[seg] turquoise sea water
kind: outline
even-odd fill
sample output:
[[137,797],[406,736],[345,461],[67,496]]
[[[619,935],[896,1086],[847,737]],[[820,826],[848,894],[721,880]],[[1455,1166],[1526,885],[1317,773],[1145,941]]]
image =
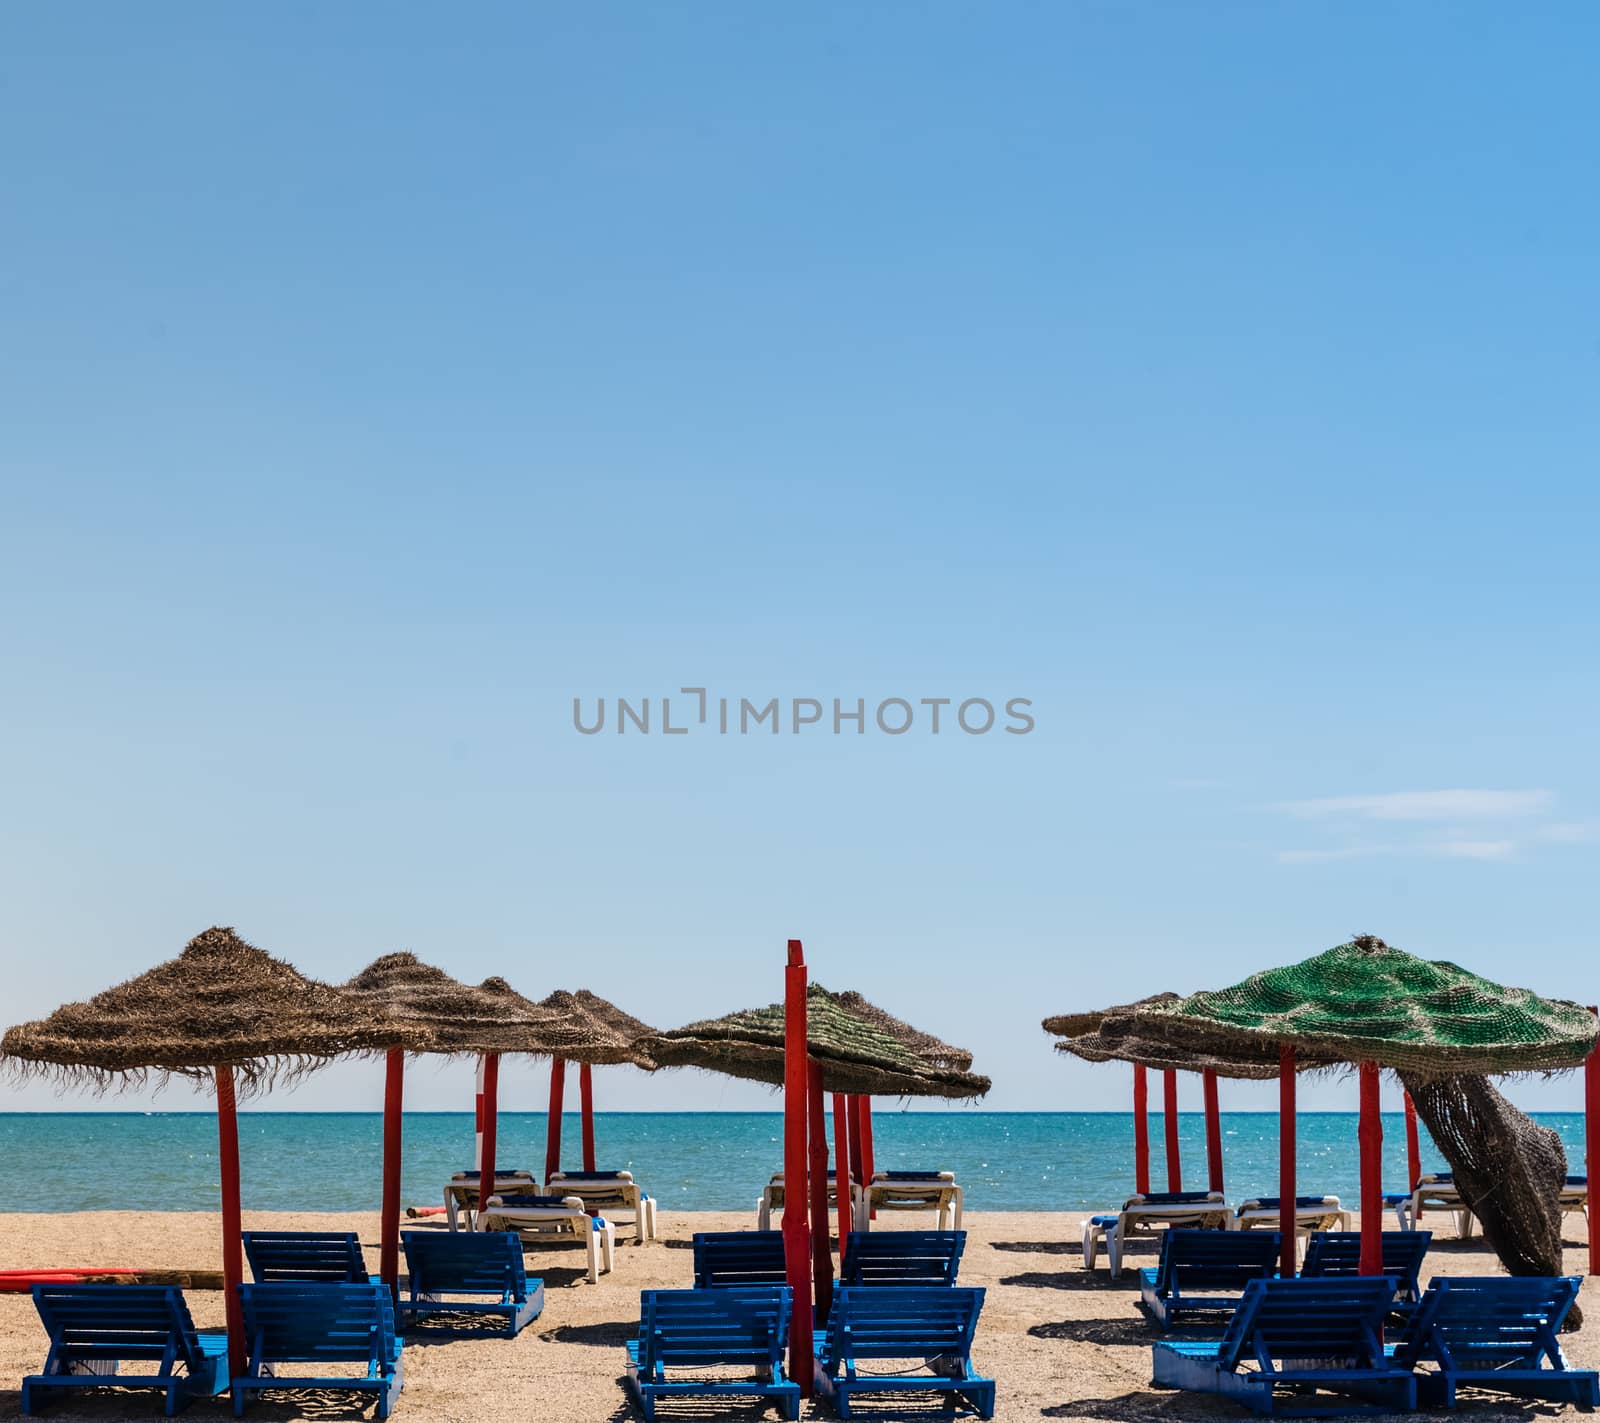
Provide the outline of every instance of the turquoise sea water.
[[[968,1208],[999,1210],[1074,1210],[1115,1205],[1132,1189],[1132,1121],[1126,1113],[877,1112],[874,1116],[875,1162],[879,1169],[953,1169],[965,1188]],[[215,1118],[205,1113],[50,1113],[0,1115],[0,1210],[64,1211],[102,1208],[193,1210],[218,1206]],[[751,1209],[763,1184],[780,1163],[782,1118],[778,1113],[601,1113],[596,1118],[598,1167],[630,1170],[666,1209]],[[375,1113],[324,1114],[245,1112],[240,1119],[243,1198],[246,1209],[376,1209],[382,1119]],[[472,1114],[430,1113],[405,1116],[404,1202],[437,1205],[448,1174],[474,1164]],[[1298,1133],[1299,1190],[1333,1193],[1353,1204],[1357,1196],[1355,1114],[1303,1114]],[[1277,1121],[1271,1113],[1223,1114],[1228,1198],[1276,1193]],[[504,1113],[499,1120],[500,1165],[542,1170],[547,1119],[543,1113]],[[1185,1186],[1205,1185],[1204,1123],[1199,1113],[1179,1117]],[[1385,1189],[1401,1189],[1406,1172],[1402,1118],[1385,1115]],[[1538,1119],[1562,1133],[1574,1171],[1581,1169],[1583,1121],[1579,1114],[1541,1114]],[[1163,1127],[1159,1115],[1151,1117],[1153,1187],[1164,1187]],[[579,1118],[569,1113],[563,1121],[565,1165],[579,1164]],[[1442,1169],[1442,1160],[1423,1134],[1423,1168]]]

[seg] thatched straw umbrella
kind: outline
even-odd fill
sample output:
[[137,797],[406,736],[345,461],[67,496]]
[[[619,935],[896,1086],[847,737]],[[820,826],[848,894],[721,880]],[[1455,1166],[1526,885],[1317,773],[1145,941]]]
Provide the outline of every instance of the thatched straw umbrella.
[[[1379,1072],[1385,1067],[1399,1071],[1416,1098],[1420,1083],[1460,1074],[1561,1071],[1581,1065],[1596,1046],[1596,1018],[1579,1005],[1500,985],[1445,961],[1425,961],[1364,935],[1297,964],[1261,972],[1232,987],[1140,1009],[1141,1031],[1202,1051],[1259,1052],[1276,1046],[1280,1055],[1280,1191],[1287,1264],[1292,1264],[1294,1079],[1298,1053],[1360,1066],[1362,1270],[1381,1272],[1381,1119],[1379,1115]],[[1529,1154],[1521,1168],[1511,1159],[1503,1162],[1502,1197],[1522,1197],[1526,1217],[1538,1216],[1541,1190],[1530,1178],[1522,1189],[1512,1185],[1511,1172],[1531,1170]],[[1431,1119],[1440,1148],[1449,1148]]]
[[41,1073],[103,1089],[112,1084],[178,1077],[214,1081],[218,1111],[223,1266],[231,1375],[243,1375],[246,1364],[238,1286],[242,1280],[242,1260],[236,1096],[262,1090],[279,1078],[298,1076],[331,1058],[353,1053],[375,1053],[406,1045],[408,1036],[384,1011],[312,979],[240,939],[231,928],[214,927],[195,937],[178,957],[85,1002],[64,1005],[45,1019],[11,1028],[0,1043],[7,1065],[22,1073]]
[[[344,991],[391,1014],[407,1031],[406,1049],[453,1055],[471,1055],[478,1059],[475,1154],[480,1183],[494,1180],[497,1115],[498,1064],[501,1053],[545,1054],[563,1050],[576,1038],[563,1016],[519,996],[503,979],[493,978],[478,986],[467,985],[406,951],[380,957],[344,984]],[[391,1288],[397,1288],[403,1115],[403,1052],[397,1048],[389,1051],[386,1075],[380,1273]]]
[[592,1077],[593,1065],[631,1064],[653,1072],[656,1064],[638,1045],[655,1030],[614,1004],[584,988],[574,992],[557,989],[539,1003],[573,1027],[582,1049],[552,1059],[547,1130],[545,1174],[546,1182],[560,1170],[561,1139],[564,1104],[565,1069],[569,1059],[579,1064],[581,1147],[584,1172],[596,1171]]
[[1137,1009],[1178,999],[1176,994],[1162,993],[1128,1004],[1093,1012],[1057,1015],[1042,1021],[1045,1031],[1058,1035],[1056,1050],[1092,1062],[1122,1061],[1133,1066],[1133,1106],[1136,1192],[1146,1194],[1150,1191],[1147,1068],[1163,1072],[1167,1189],[1182,1190],[1177,1113],[1177,1073],[1185,1071],[1201,1075],[1206,1127],[1209,1190],[1220,1192],[1224,1189],[1223,1161],[1218,1094],[1218,1077],[1266,1080],[1277,1076],[1279,1065],[1276,1052],[1201,1052],[1152,1038],[1140,1031]]

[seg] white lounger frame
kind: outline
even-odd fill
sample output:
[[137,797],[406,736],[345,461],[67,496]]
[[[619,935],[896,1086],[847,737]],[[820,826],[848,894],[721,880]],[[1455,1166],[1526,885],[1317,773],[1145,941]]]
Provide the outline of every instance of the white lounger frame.
[[475,1228],[485,1230],[514,1230],[526,1241],[543,1244],[582,1243],[587,1251],[588,1280],[597,1284],[600,1271],[611,1272],[614,1263],[615,1233],[610,1222],[598,1216],[592,1217],[585,1211],[583,1201],[575,1196],[565,1197],[560,1207],[505,1206],[497,1195],[490,1198],[486,1208],[480,1213]]
[[545,1182],[545,1194],[579,1197],[587,1210],[598,1213],[617,1224],[625,1213],[634,1225],[636,1241],[642,1242],[658,1238],[656,1200],[642,1191],[630,1172],[623,1171],[612,1175],[590,1177],[580,1172],[556,1172]]

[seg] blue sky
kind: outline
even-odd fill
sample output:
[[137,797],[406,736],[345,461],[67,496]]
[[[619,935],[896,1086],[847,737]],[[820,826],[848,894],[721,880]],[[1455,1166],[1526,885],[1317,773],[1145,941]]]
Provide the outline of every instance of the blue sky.
[[[1548,992],[1592,1002],[1600,791],[1595,752],[1600,288],[1593,8],[1468,5],[689,6],[237,7],[13,9],[0,22],[6,332],[0,351],[0,786],[0,938],[12,1021],[135,973],[215,921],[329,979],[405,947],[470,980],[500,972],[529,994],[588,985],[663,1026],[777,997],[785,938],[802,936],[815,971],[975,1050],[1001,1108],[1121,1106],[1125,1074],[1056,1061],[1036,1023],[1047,1012],[1223,983],[1365,932]],[[660,697],[688,685],[739,698],[1031,698],[1031,734],[577,735],[572,698]],[[766,1093],[710,1077],[599,1073],[602,1106],[762,1106]],[[337,1066],[274,1106],[375,1106],[374,1072]],[[471,1079],[458,1067],[415,1074],[415,1106],[457,1106]],[[1570,1082],[1517,1088],[1529,1105],[1577,1104]],[[515,1070],[507,1094],[537,1106],[542,1072]],[[1271,1089],[1235,1088],[1230,1105],[1268,1105]],[[75,1105],[29,1088],[14,1105]]]

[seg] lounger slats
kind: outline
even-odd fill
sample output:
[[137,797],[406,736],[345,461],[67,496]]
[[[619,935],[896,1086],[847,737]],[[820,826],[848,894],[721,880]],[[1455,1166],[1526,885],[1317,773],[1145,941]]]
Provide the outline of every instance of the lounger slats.
[[[653,1418],[657,1396],[754,1394],[774,1401],[785,1419],[796,1419],[799,1411],[799,1387],[784,1377],[783,1352],[787,1344],[792,1298],[788,1287],[732,1287],[642,1292],[639,1336],[629,1345],[627,1387],[649,1420]],[[666,1369],[729,1367],[749,1369],[750,1379],[667,1379]]]
[[[268,1390],[288,1388],[322,1388],[376,1395],[378,1417],[387,1418],[401,1387],[401,1355],[390,1291],[383,1284],[277,1282],[239,1286],[249,1357],[246,1375],[233,1379],[234,1412],[240,1415],[253,1394]],[[307,1364],[313,1369],[331,1364],[365,1364],[365,1375],[323,1374],[283,1368],[285,1364]]]
[[[1381,1236],[1383,1273],[1397,1281],[1397,1303],[1413,1305],[1421,1293],[1420,1272],[1433,1235],[1430,1231],[1389,1231]],[[1360,1275],[1361,1236],[1359,1232],[1313,1232],[1299,1276],[1304,1279]]]
[[[858,1394],[938,1391],[949,1395],[951,1403],[965,1402],[984,1419],[994,1417],[995,1382],[974,1372],[969,1356],[984,1297],[984,1290],[940,1285],[845,1285],[836,1290],[826,1329],[816,1335],[818,1392],[832,1401],[842,1419],[852,1417],[852,1401]],[[901,1360],[927,1366],[900,1371],[857,1372],[857,1363],[861,1361]]]
[[966,1231],[884,1231],[876,1232],[850,1232],[845,1250],[840,1284],[873,1286],[954,1285],[966,1241]]
[[[505,1320],[508,1337],[513,1337],[542,1312],[544,1297],[542,1280],[528,1280],[520,1237],[513,1232],[457,1233],[402,1231],[401,1242],[406,1257],[409,1289],[401,1311],[407,1322],[437,1315],[483,1315]],[[472,1298],[444,1298],[465,1295]]]
[[256,1283],[281,1282],[365,1283],[370,1280],[359,1238],[355,1233],[246,1231],[242,1233],[244,1251]]
[[1453,1407],[1458,1386],[1465,1384],[1522,1397],[1569,1403],[1587,1411],[1600,1405],[1600,1374],[1570,1368],[1559,1343],[1560,1330],[1576,1299],[1581,1282],[1577,1277],[1493,1277],[1440,1277],[1432,1281],[1393,1354],[1397,1365],[1419,1369],[1420,1393],[1425,1401]]
[[[182,1290],[172,1286],[91,1284],[35,1284],[30,1294],[51,1343],[42,1372],[22,1379],[21,1408],[24,1415],[37,1412],[48,1396],[62,1391],[114,1387],[150,1387],[163,1391],[165,1411],[170,1417],[195,1397],[213,1396],[227,1389],[224,1334],[196,1331]],[[153,1365],[147,1372],[122,1372],[121,1364]],[[116,1372],[74,1373],[84,1365],[98,1369],[114,1365]]]
[[1166,1329],[1192,1313],[1232,1311],[1238,1303],[1238,1296],[1252,1280],[1273,1278],[1277,1272],[1280,1237],[1277,1232],[1246,1232],[1212,1231],[1172,1228],[1163,1235],[1158,1267],[1140,1272],[1141,1302],[1154,1321]]
[[744,1232],[700,1232],[693,1235],[694,1285],[698,1289],[750,1286],[782,1286],[787,1280],[783,1239],[780,1231],[748,1231]]

